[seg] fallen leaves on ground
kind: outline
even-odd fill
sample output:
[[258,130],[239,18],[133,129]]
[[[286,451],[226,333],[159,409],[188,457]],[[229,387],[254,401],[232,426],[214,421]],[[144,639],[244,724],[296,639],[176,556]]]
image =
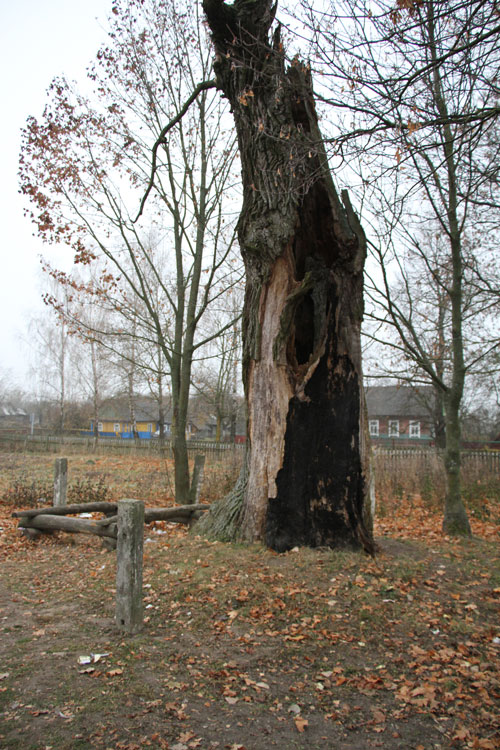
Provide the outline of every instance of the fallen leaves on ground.
[[[224,545],[188,535],[182,527],[164,523],[152,525],[147,535],[155,540],[144,549],[144,590],[148,621],[141,635],[123,639],[114,628],[115,555],[102,550],[98,540],[60,534],[31,543],[21,537],[10,517],[1,518],[0,553],[4,573],[0,599],[2,655],[0,743],[41,743],[58,750],[75,745],[128,750],[139,747],[259,750],[264,747],[342,748],[361,747],[491,750],[499,745],[500,657],[500,578],[498,509],[491,508],[487,520],[472,519],[474,540],[442,538],[441,517],[416,499],[375,524],[381,550],[374,560],[352,552],[302,549],[279,555],[256,546]],[[83,653],[93,660],[81,671],[77,660]],[[105,667],[91,655],[106,655]],[[155,536],[155,527],[167,533]]]

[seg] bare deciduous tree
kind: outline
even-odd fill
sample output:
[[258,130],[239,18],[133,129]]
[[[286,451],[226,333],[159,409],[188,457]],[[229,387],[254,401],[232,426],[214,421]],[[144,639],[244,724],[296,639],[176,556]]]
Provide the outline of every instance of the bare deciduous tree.
[[[330,142],[333,154],[358,171],[359,182],[380,237],[372,243],[380,266],[372,288],[372,298],[381,304],[379,315],[397,331],[397,344],[418,368],[419,374],[433,384],[444,404],[446,416],[445,463],[448,485],[443,528],[447,533],[470,534],[470,527],[460,491],[460,408],[467,371],[474,367],[475,355],[467,362],[464,327],[468,327],[472,315],[490,311],[495,303],[489,287],[492,276],[485,262],[484,246],[471,247],[470,241],[478,221],[485,228],[498,226],[498,192],[500,141],[496,136],[499,112],[497,83],[500,66],[498,15],[493,5],[475,0],[467,4],[446,0],[389,3],[382,0],[370,4],[360,0],[348,6],[337,2],[318,14],[309,2],[303,4],[314,40],[315,60],[325,74],[321,84],[322,100],[346,115],[335,121],[336,132]],[[425,296],[420,291],[424,279],[435,297],[431,324],[437,327],[432,341],[428,340],[429,319],[424,325]],[[432,226],[440,235],[438,258],[434,256],[421,231]],[[391,260],[398,264],[400,286],[395,289],[392,284]],[[488,353],[498,342],[493,335],[483,345],[483,354]],[[418,279],[412,274],[410,256],[419,260]]]
[[[160,347],[171,377],[176,500],[181,503],[188,501],[189,479],[186,439],[186,424],[192,361],[196,349],[205,343],[197,331],[205,312],[226,288],[227,262],[232,253],[234,234],[224,197],[230,192],[234,157],[234,137],[225,125],[224,106],[211,89],[213,84],[197,87],[197,82],[207,77],[212,57],[198,14],[171,0],[120,0],[114,3],[109,45],[101,50],[91,76],[95,86],[94,97],[83,97],[64,80],[57,80],[51,85],[49,102],[41,120],[30,119],[24,135],[20,169],[22,190],[32,201],[32,217],[47,242],[64,242],[72,247],[82,274],[99,261],[99,276],[82,283],[52,268],[50,272],[76,296],[87,295],[90,304],[101,303],[115,314],[100,340],[115,348],[117,341],[135,339],[135,351]],[[162,130],[164,121],[179,119],[185,97],[193,88],[199,92],[193,107],[167,136]],[[155,180],[149,183],[151,142],[155,142]],[[137,206],[147,188],[151,198],[138,221]],[[149,242],[151,228],[160,241]]]

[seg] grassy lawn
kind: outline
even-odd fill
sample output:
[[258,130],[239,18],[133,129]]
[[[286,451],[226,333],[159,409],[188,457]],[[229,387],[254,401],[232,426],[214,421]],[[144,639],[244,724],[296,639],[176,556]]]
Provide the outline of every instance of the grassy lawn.
[[[19,505],[12,490],[36,481],[50,486],[53,458],[0,455],[0,559],[0,747],[21,749],[106,748],[221,748],[255,750],[266,748],[395,748],[419,750],[465,748],[491,750],[500,746],[500,622],[498,608],[500,600],[500,500],[488,502],[471,520],[475,538],[461,542],[441,537],[439,510],[413,497],[397,501],[397,507],[386,500],[375,530],[380,552],[374,560],[356,552],[302,549],[279,555],[260,547],[211,543],[173,524],[159,522],[146,526],[144,563],[145,627],[139,635],[123,638],[114,626],[115,553],[104,550],[99,539],[59,534],[32,542],[21,537],[10,514]],[[106,487],[106,498],[140,497],[150,505],[172,504],[168,467],[157,458],[71,457],[70,484]],[[209,467],[202,500],[212,500],[231,480],[231,466]],[[79,658],[93,656],[90,664]]]

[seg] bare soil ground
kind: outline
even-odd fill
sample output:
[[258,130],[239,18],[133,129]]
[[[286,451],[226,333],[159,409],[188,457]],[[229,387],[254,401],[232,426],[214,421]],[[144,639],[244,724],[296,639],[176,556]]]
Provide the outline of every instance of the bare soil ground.
[[[11,516],[13,496],[5,493],[18,474],[42,471],[35,456],[29,465],[19,457],[0,456],[0,492],[5,499],[0,509],[0,747],[30,750],[93,748],[132,750],[138,748],[261,750],[267,747],[356,750],[372,748],[427,750],[500,748],[500,553],[499,544],[500,500],[483,507],[479,518],[472,517],[474,539],[459,542],[440,536],[440,514],[414,498],[401,503],[395,516],[387,504],[375,530],[381,549],[375,560],[354,552],[300,549],[279,556],[258,546],[213,544],[172,524],[156,523],[146,527],[144,564],[145,626],[139,635],[123,638],[114,625],[115,553],[103,550],[99,539],[59,534],[32,542],[21,537]],[[102,472],[111,488],[107,499],[130,493],[132,480],[151,488],[147,505],[166,505],[166,494],[152,480],[154,465],[139,466],[136,459],[100,459],[98,466],[71,458],[70,470]],[[222,484],[220,469],[214,483]]]

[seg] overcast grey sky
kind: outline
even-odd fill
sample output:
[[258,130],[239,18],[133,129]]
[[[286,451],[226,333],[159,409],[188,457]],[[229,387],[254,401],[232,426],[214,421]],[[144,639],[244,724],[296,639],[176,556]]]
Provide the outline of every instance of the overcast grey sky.
[[24,201],[18,193],[17,173],[20,144],[20,131],[29,115],[41,115],[46,98],[45,92],[53,77],[62,74],[71,79],[80,80],[84,77],[86,67],[105,38],[106,17],[111,7],[111,0],[86,0],[80,3],[69,0],[0,0],[0,58],[2,73],[2,115],[0,119],[0,170],[1,178],[0,223],[1,230],[0,281],[0,372],[10,371],[19,381],[20,385],[25,385],[29,362],[28,320],[43,308],[40,298],[40,252],[50,257],[50,252],[33,234],[32,224],[23,215]]

